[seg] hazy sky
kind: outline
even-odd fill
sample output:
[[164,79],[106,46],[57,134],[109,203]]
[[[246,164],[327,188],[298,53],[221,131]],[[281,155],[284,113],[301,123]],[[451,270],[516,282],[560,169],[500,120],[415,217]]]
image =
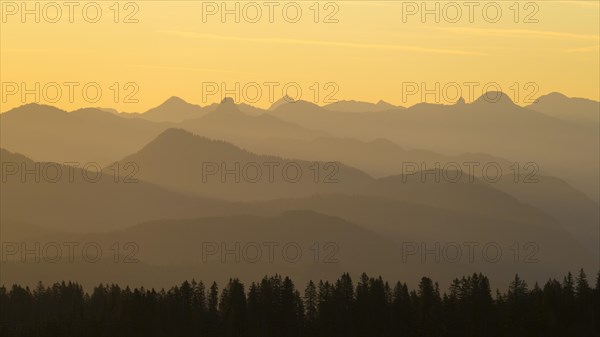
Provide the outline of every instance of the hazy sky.
[[[60,17],[55,6],[40,1],[40,23],[36,22],[35,14],[27,14],[23,20],[21,2],[2,2],[1,40],[2,111],[36,100],[34,93],[21,97],[21,83],[35,93],[35,83],[39,83],[38,101],[70,110],[84,106],[113,107],[127,112],[144,111],[175,95],[193,103],[204,105],[220,100],[223,91],[213,83],[225,83],[232,97],[239,82],[238,101],[263,107],[282,96],[286,85],[289,95],[297,97],[297,87],[303,91],[300,98],[322,104],[337,99],[352,99],[376,102],[381,99],[399,105],[411,105],[422,101],[421,89],[413,85],[422,82],[433,92],[439,82],[439,102],[448,104],[455,99],[457,87],[468,101],[481,95],[484,85],[495,82],[522,105],[527,105],[527,95],[533,97],[556,91],[572,96],[599,99],[599,10],[597,1],[478,2],[472,7],[464,2],[427,2],[428,10],[439,6],[439,24],[433,14],[428,14],[423,23],[421,2],[380,1],[376,2],[341,1],[329,2],[238,2],[240,16],[238,24],[233,13],[222,19],[222,2],[171,1],[105,2],[79,2],[71,9],[59,1]],[[227,9],[234,9],[237,2],[226,2]],[[27,2],[28,9],[34,10],[37,2]],[[103,90],[96,103],[96,86]],[[94,24],[97,7],[103,11]],[[424,97],[431,102],[435,100],[434,93]],[[73,103],[68,100],[71,87]],[[82,94],[85,85],[88,99]],[[56,97],[57,88],[63,95]]]

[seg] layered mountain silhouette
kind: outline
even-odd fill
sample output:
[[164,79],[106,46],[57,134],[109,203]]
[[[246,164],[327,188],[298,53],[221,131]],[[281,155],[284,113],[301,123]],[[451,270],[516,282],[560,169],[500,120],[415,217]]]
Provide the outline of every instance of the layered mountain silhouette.
[[[239,109],[244,105],[237,105],[227,99],[220,104],[203,108],[185,102],[179,98],[172,97],[160,106],[149,111],[150,115],[148,119],[140,118],[146,114],[115,114],[103,110],[91,108],[68,112],[47,105],[29,104],[11,110],[0,115],[2,148],[25,154],[37,160],[65,162],[98,162],[103,165],[129,154],[137,150],[168,128],[179,127],[214,138],[240,142],[252,142],[269,136],[288,137],[295,139],[308,139],[325,136],[326,132],[312,131],[268,115],[257,116],[248,114]],[[199,112],[198,118],[177,122],[165,122],[169,120],[179,120],[182,115],[192,116]],[[184,111],[172,118],[170,111]]]
[[[335,168],[325,169],[327,163],[259,155],[224,142],[216,141],[193,135],[183,130],[172,129],[166,131],[154,141],[134,155],[124,158],[120,163],[135,162],[140,165],[140,178],[162,186],[202,195],[236,201],[246,201],[309,196],[318,193],[344,193],[382,196],[445,208],[505,218],[517,216],[523,208],[517,200],[533,205],[552,215],[556,215],[561,223],[579,238],[588,242],[588,248],[594,247],[589,235],[594,232],[598,217],[595,203],[560,179],[538,175],[535,183],[514,182],[514,175],[508,174],[494,183],[485,183],[477,173],[472,177],[463,172],[459,181],[448,181],[447,177],[455,177],[457,173],[432,170],[411,174],[390,176],[376,179],[360,171],[342,164],[349,156],[335,162]],[[431,158],[427,161],[431,168],[435,161],[460,163],[467,162],[492,162],[501,164],[508,173],[511,163],[482,155],[471,154],[445,160],[428,152],[423,152]],[[304,176],[297,182],[284,178],[280,169],[290,164],[299,165]],[[393,144],[383,143],[395,152],[383,154],[390,158],[395,153],[401,161],[402,152]],[[368,146],[363,152],[356,152],[355,158],[370,159]],[[268,179],[268,163],[276,167],[273,172],[273,182]],[[422,163],[426,157],[420,158],[412,154],[407,156]],[[321,181],[314,182],[316,164]],[[325,176],[330,173],[336,182],[326,182]],[[326,153],[341,153],[343,145]],[[253,181],[257,173],[255,166],[261,171],[261,179]],[[318,161],[326,156],[304,156]],[[202,171],[206,169],[212,172],[204,177]],[[347,146],[348,149],[355,149],[359,146]],[[534,211],[525,217],[530,220]],[[565,216],[565,214],[579,214],[579,216]],[[236,165],[238,174],[225,172],[235,171]],[[297,170],[292,169],[294,179]],[[185,150],[173,151],[174,147]],[[248,169],[245,177],[244,168]],[[336,160],[341,158],[332,156]]]
[[[597,219],[595,203],[560,180],[549,177],[540,177],[541,182],[534,185],[515,184],[511,176],[503,177],[498,183],[488,184],[477,178],[464,175],[459,181],[436,181],[435,177],[456,176],[455,172],[430,170],[416,174],[397,175],[376,179],[358,170],[337,162],[333,168],[324,169],[328,163],[298,160],[254,154],[226,142],[207,139],[179,129],[169,129],[139,151],[121,160],[118,165],[123,168],[128,163],[136,163],[135,179],[140,179],[143,187],[148,182],[160,188],[187,196],[191,195],[235,201],[250,201],[305,197],[317,194],[350,194],[384,198],[510,221],[520,221],[541,227],[558,226],[555,220],[520,201],[536,206],[554,216],[563,227],[581,240],[587,241],[590,250],[595,246],[589,239]],[[114,178],[110,175],[100,182],[107,187],[107,193],[130,193],[146,189],[111,182]],[[92,186],[88,184],[75,185],[84,190],[75,192],[72,186],[69,194],[77,197],[78,202],[84,202],[86,193],[92,193]],[[208,202],[214,214],[222,214],[223,207],[234,207],[225,203],[218,207]],[[293,163],[291,177],[284,178],[282,168]],[[180,214],[180,218],[195,214],[204,214],[189,210]],[[33,188],[48,186],[57,190],[54,184],[33,184]],[[19,159],[5,153],[4,158],[18,163]],[[326,173],[333,173],[332,182],[325,182]],[[173,217],[167,203],[164,217]],[[297,167],[304,173],[296,182]],[[14,218],[35,222],[37,220],[20,216]],[[113,224],[124,223],[121,219],[113,219]],[[260,169],[261,178],[256,181],[257,173]],[[238,210],[249,209],[237,204]],[[160,211],[163,207],[154,207],[154,211]],[[315,182],[315,174],[322,180]],[[43,213],[37,212],[37,216],[44,217]],[[422,176],[430,177],[423,182]],[[178,196],[168,196],[172,200]],[[315,164],[319,171],[315,173]],[[71,223],[62,219],[65,224]]]
[[[462,169],[464,175],[472,174],[480,181],[484,175],[483,168],[488,162],[500,166],[505,175],[497,182],[490,183],[491,187],[505,192],[524,202],[534,206],[554,216],[591,249],[596,250],[597,244],[596,235],[588,235],[598,231],[598,205],[584,193],[576,189],[562,179],[551,176],[549,172],[539,171],[534,173],[533,166],[526,170],[519,164],[520,171],[516,176],[514,163],[504,159],[480,153],[467,153],[456,156],[446,156],[431,151],[419,150],[408,150],[384,139],[379,139],[369,142],[346,138],[320,138],[310,141],[272,139],[254,147],[262,153],[285,153],[306,160],[324,160],[331,159],[348,164],[362,170],[372,176],[382,178],[411,170],[417,165],[418,169],[434,169],[436,165]],[[464,163],[479,163],[477,167],[471,169]],[[414,173],[418,180],[424,173]],[[433,181],[434,175],[429,175],[428,180]],[[515,182],[515,176],[519,181]]]
[[[176,278],[239,277],[253,279],[277,269],[299,278],[337,277],[342,271],[388,273],[391,279],[425,273],[444,281],[445,276],[483,271],[499,282],[516,271],[540,281],[572,267],[575,260],[583,268],[597,268],[598,244],[598,130],[593,127],[599,103],[550,93],[528,107],[519,107],[504,95],[490,93],[469,104],[461,100],[452,105],[420,104],[407,108],[346,100],[324,106],[282,98],[266,111],[228,99],[206,106],[193,105],[175,96],[145,113],[121,113],[105,108],[86,108],[68,112],[47,105],[28,104],[0,115],[2,173],[0,213],[3,240],[48,241],[138,242],[141,262],[129,270],[102,263],[96,269],[82,262],[50,269],[11,262],[6,265],[14,282],[24,283],[32,275],[51,278],[61,274],[94,280],[124,277],[127,282],[141,282],[138,274],[170,285]],[[198,244],[205,240],[213,242],[259,241],[296,242],[306,247],[315,242],[336,242],[340,249],[340,264],[224,264],[214,259],[198,266]],[[512,248],[534,243],[538,249],[536,263],[516,263],[508,258],[497,264],[426,264],[416,260],[402,266],[402,242],[459,242],[498,243],[508,255]],[[479,168],[471,178],[460,164],[466,162],[497,163],[504,174],[495,182],[483,180]],[[524,171],[514,182],[513,163],[536,162],[535,183],[523,183]],[[36,179],[34,171],[50,167],[64,172],[60,180]],[[82,177],[96,175],[88,163],[101,164],[102,177],[93,183]],[[407,173],[405,163],[417,164]],[[14,168],[30,170],[23,176]],[[443,165],[456,162],[459,167]]]
[[337,137],[349,137],[367,140],[386,138],[407,148],[425,149],[448,155],[452,155],[463,152],[486,153],[520,162],[536,162],[545,170],[559,173],[576,186],[598,201],[598,157],[595,153],[600,152],[598,141],[598,129],[585,128],[546,114],[516,105],[506,95],[499,93],[487,93],[471,104],[442,105],[423,103],[408,108],[370,113],[349,114],[327,110],[314,104],[298,102],[281,106],[268,113],[288,121],[307,127],[319,128]]
[[[229,143],[211,140],[180,129],[169,129],[135,154],[126,157],[120,161],[122,165],[128,162],[135,162],[140,166],[139,178],[168,188],[235,201],[247,201],[308,196],[320,193],[341,193],[381,195],[406,200],[417,200],[434,205],[453,205],[447,207],[463,207],[467,210],[477,212],[485,212],[498,202],[499,198],[512,199],[505,204],[519,204],[515,200],[474,178],[472,183],[466,175],[456,182],[439,182],[434,179],[443,175],[456,176],[440,172],[424,173],[432,178],[423,182],[420,175],[395,175],[379,179],[375,179],[361,171],[338,162],[328,163],[283,158],[267,155],[261,155],[246,151]],[[499,212],[498,217],[511,215],[515,212]],[[480,198],[482,193],[488,193],[488,198]],[[271,165],[272,173],[268,172]]]

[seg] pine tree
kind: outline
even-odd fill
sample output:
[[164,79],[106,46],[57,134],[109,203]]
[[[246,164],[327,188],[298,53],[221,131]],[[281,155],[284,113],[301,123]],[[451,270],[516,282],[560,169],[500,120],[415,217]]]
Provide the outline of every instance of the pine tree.
[[252,336],[258,336],[262,335],[261,328],[261,316],[262,318],[261,307],[259,301],[259,289],[258,285],[253,281],[249,289],[247,297],[247,335]]
[[527,302],[528,288],[527,283],[516,274],[514,279],[510,284],[507,299],[507,305],[510,313],[508,318],[511,329],[511,333],[518,335],[524,335],[525,333],[528,313],[527,310]]
[[219,320],[218,305],[218,296],[219,298],[218,285],[214,281],[209,290],[207,298],[208,298],[207,309],[207,320],[206,331],[208,336],[217,336],[220,324]]
[[576,309],[580,314],[575,317],[575,325],[577,328],[577,333],[581,335],[589,335],[593,332],[586,323],[594,320],[594,317],[590,315],[593,311],[593,291],[588,284],[587,277],[583,269],[580,269],[579,273],[576,279],[576,283],[575,292],[576,296],[575,305]]
[[417,319],[419,332],[422,336],[439,336],[441,331],[440,327],[441,311],[441,300],[438,287],[433,283],[431,279],[427,277],[423,277],[420,282],[418,288],[418,294],[419,298],[418,307],[418,315]]
[[317,328],[318,310],[317,293],[317,289],[313,281],[310,280],[305,289],[304,297],[305,317],[305,331],[307,336],[314,336],[316,332]]
[[223,330],[224,336],[242,336],[246,328],[246,297],[243,284],[240,283],[238,279],[230,279],[226,287],[221,294],[221,299],[219,305],[219,312],[223,326]]
[[353,309],[354,297],[354,286],[349,273],[344,273],[336,282],[333,291],[333,301],[335,316],[335,320],[334,324],[336,327],[336,334],[340,335],[349,336],[353,333],[354,329],[353,324],[353,319],[354,313]]

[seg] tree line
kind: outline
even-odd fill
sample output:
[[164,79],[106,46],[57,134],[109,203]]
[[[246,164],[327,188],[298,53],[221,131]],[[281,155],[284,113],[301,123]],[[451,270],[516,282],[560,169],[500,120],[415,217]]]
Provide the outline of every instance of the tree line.
[[550,279],[542,287],[536,283],[531,287],[517,275],[510,283],[507,292],[492,292],[488,278],[480,273],[454,280],[448,290],[442,294],[437,283],[426,277],[420,280],[417,289],[409,290],[406,283],[389,284],[380,277],[374,278],[363,274],[355,284],[347,272],[334,282],[309,282],[301,293],[290,278],[278,275],[268,276],[246,288],[238,279],[232,279],[220,290],[215,282],[209,286],[193,280],[167,290],[121,288],[117,285],[99,285],[88,295],[78,283],[64,282],[45,287],[40,283],[35,289],[14,285],[9,289],[0,286],[0,336],[16,336],[242,336],[278,337],[289,336],[347,336],[412,336],[596,336],[600,336],[600,271],[596,278],[595,286],[591,287],[583,271],[575,277],[569,272],[562,280]]

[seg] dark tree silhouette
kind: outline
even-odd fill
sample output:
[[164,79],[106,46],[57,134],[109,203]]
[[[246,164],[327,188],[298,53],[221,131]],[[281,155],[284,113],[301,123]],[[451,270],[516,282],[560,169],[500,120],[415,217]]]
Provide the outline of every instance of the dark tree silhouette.
[[248,289],[237,279],[230,279],[220,292],[216,282],[207,290],[203,283],[193,280],[167,290],[121,288],[117,285],[98,285],[87,295],[79,284],[62,282],[46,287],[40,283],[33,290],[15,284],[9,289],[0,286],[0,336],[275,336],[315,337],[320,336],[369,337],[383,336],[596,336],[600,334],[598,320],[600,308],[599,272],[593,289],[582,269],[575,278],[569,272],[562,282],[550,278],[542,287],[536,283],[531,289],[517,274],[504,294],[498,289],[493,297],[488,278],[479,273],[454,280],[446,293],[442,294],[433,279],[423,277],[415,290],[410,291],[405,283],[397,282],[392,289],[381,277],[374,278],[363,274],[355,286],[347,272],[334,282],[308,282],[302,296],[290,278],[278,275],[266,276],[258,283],[252,282]]

